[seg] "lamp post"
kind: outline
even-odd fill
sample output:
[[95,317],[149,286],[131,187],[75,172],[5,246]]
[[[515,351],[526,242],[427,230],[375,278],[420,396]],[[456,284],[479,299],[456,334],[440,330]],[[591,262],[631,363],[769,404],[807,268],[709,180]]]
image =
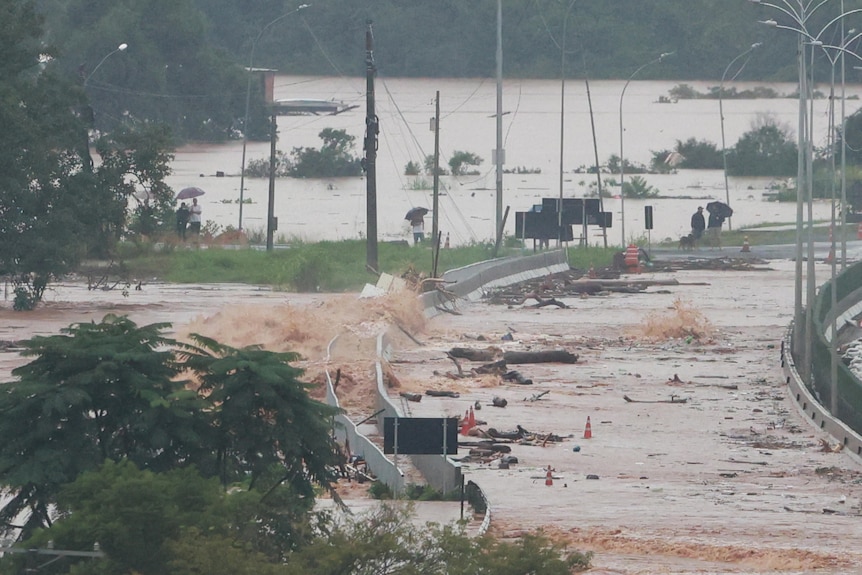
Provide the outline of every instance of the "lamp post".
[[242,231],[244,196],[244,182],[246,161],[247,143],[250,103],[250,96],[252,84],[252,77],[254,73],[253,65],[255,52],[257,44],[265,32],[275,24],[287,17],[308,7],[308,4],[301,4],[296,8],[272,20],[263,27],[253,41],[250,52],[249,63],[247,70],[248,74],[243,131],[243,138],[241,166],[241,173],[239,205],[239,213],[238,230]]
[[[787,0],[781,0],[781,5],[760,0],[748,0],[753,3],[763,5],[781,12],[795,23],[796,27],[781,25],[774,20],[761,21],[766,25],[798,34],[799,116],[798,150],[796,262],[793,352],[801,356],[802,378],[808,384],[812,383],[813,304],[816,293],[813,254],[812,190],[813,186],[813,110],[808,110],[808,100],[814,82],[813,67],[813,47],[834,48],[853,54],[840,47],[823,45],[819,37],[831,26],[851,14],[862,12],[862,8],[844,12],[843,6],[840,14],[826,23],[817,35],[812,35],[807,28],[808,19],[829,0],[823,0],[815,4],[798,1],[795,6]],[[802,302],[802,253],[803,199],[808,196],[808,261],[806,277],[807,285],[806,305],[803,317]],[[837,382],[834,378],[830,385],[831,407],[834,414],[837,406]],[[807,46],[811,46],[811,69],[806,69]]]
[[626,248],[624,200],[625,196],[624,187],[624,179],[625,163],[623,150],[624,150],[623,142],[624,138],[623,115],[623,101],[626,90],[629,84],[636,75],[645,68],[653,64],[659,63],[665,58],[675,53],[673,51],[668,53],[663,53],[659,56],[636,69],[630,76],[624,85],[620,97],[619,110],[620,154],[620,192],[621,212],[620,216],[622,247]]
[[128,43],[121,43],[118,47],[104,56],[101,60],[85,78],[83,82],[83,86],[86,87],[89,81],[100,67],[102,66],[107,59],[115,53],[125,51],[128,47]]
[[[723,169],[724,181],[726,196],[726,202],[729,207],[730,203],[728,179],[727,171],[725,131],[723,108],[723,86],[727,75],[732,66],[742,57],[749,56],[736,72],[731,80],[735,79],[742,71],[750,58],[751,53],[762,45],[761,43],[754,43],[746,50],[737,56],[728,64],[723,73],[720,84],[718,93],[721,127]],[[732,230],[731,218],[728,218],[728,229]]]

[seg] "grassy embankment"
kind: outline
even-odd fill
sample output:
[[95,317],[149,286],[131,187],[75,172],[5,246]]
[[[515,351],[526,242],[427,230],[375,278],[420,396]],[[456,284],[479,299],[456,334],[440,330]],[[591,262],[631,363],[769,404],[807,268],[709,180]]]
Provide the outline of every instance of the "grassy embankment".
[[[365,269],[365,240],[349,241],[310,243],[294,242],[287,248],[279,248],[270,253],[256,248],[226,248],[215,245],[170,245],[157,251],[152,244],[126,245],[118,258],[124,275],[136,279],[156,277],[164,281],[183,283],[209,283],[232,282],[276,286],[287,290],[335,292],[359,291],[364,284],[376,282],[376,276]],[[384,243],[378,245],[378,260],[381,271],[397,276],[407,273],[415,273],[430,277],[432,269],[432,256],[430,248]],[[765,225],[762,231],[750,227],[743,231],[722,231],[723,246],[741,246],[746,236],[751,246],[795,243],[795,229],[772,229],[775,225]],[[441,250],[437,270],[438,276],[447,270],[490,259],[493,248],[485,243]],[[597,247],[569,247],[568,260],[572,267],[584,269],[611,265],[613,254],[620,249],[615,246],[606,249]],[[527,255],[534,253],[531,248],[507,247],[500,250],[500,256]],[[814,241],[827,241],[829,236],[828,226],[814,227]],[[846,240],[857,240],[856,224],[848,224],[844,231]],[[676,248],[678,243],[656,243],[655,247]],[[643,239],[638,244],[645,248],[647,242]]]
[[[157,250],[150,246],[126,246],[118,259],[123,274],[130,278],[158,278],[165,281],[183,283],[207,283],[234,282],[275,286],[290,290],[332,292],[359,291],[365,283],[375,283],[377,277],[365,269],[366,245],[363,239],[337,242],[299,243],[269,252],[253,248],[230,249],[209,245],[200,247],[188,246]],[[430,248],[382,243],[377,247],[380,271],[397,276],[407,273],[418,273],[430,277],[432,268],[432,254]],[[492,251],[489,245],[471,245],[441,250],[437,268],[438,276],[447,270],[490,259]],[[569,261],[572,266],[587,269],[591,265],[598,267],[610,264],[615,249],[591,248],[569,248]],[[532,249],[503,248],[498,256],[528,255],[533,253]]]

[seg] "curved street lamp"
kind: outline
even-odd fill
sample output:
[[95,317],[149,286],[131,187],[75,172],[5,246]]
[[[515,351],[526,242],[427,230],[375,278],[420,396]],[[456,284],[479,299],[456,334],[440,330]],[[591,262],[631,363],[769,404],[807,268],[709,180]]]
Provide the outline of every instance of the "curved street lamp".
[[[812,145],[813,109],[808,117],[807,105],[814,81],[813,72],[807,65],[807,46],[811,47],[811,68],[813,68],[813,47],[836,49],[843,53],[859,56],[841,46],[824,45],[820,38],[828,28],[852,14],[862,12],[862,8],[844,12],[842,1],[840,14],[828,21],[815,36],[807,30],[807,23],[812,14],[828,2],[823,0],[816,4],[799,2],[794,6],[786,0],[780,0],[783,6],[760,0],[748,0],[753,3],[763,5],[779,11],[789,17],[798,27],[782,25],[772,19],[760,22],[774,28],[788,30],[798,35],[798,57],[799,109],[797,199],[795,296],[793,332],[793,352],[798,358],[803,380],[808,384],[812,383],[813,339],[813,306],[816,295],[813,244],[812,190],[813,186],[813,150]],[[806,281],[806,307],[802,307],[802,258],[803,196],[807,196],[808,206],[808,251]],[[836,414],[838,397],[837,381],[834,377],[830,383],[830,411]],[[833,347],[836,340],[833,333]]]
[[[739,59],[748,55],[762,45],[761,43],[754,43],[746,50],[734,58],[725,69],[721,79],[718,95],[719,103],[721,126],[722,150],[724,181],[726,196],[726,202],[728,206],[730,205],[729,190],[727,170],[725,131],[723,108],[723,86],[728,72],[731,68]],[[742,71],[751,57],[749,56],[736,72],[731,80],[735,79]],[[728,229],[732,230],[731,218],[728,218]]]
[[245,111],[243,129],[243,137],[239,207],[239,216],[238,229],[242,232],[245,169],[246,163],[247,139],[250,103],[250,95],[252,83],[254,56],[257,44],[265,32],[271,27],[285,18],[310,6],[309,4],[301,4],[296,8],[273,19],[262,28],[252,43],[247,71],[248,73],[247,90],[245,102]]
[[85,78],[82,85],[86,87],[90,79],[108,58],[114,54],[118,52],[125,51],[128,47],[128,43],[121,43],[118,47],[104,56],[101,60]]
[[659,63],[665,58],[676,52],[667,52],[660,55],[656,58],[637,68],[630,76],[623,87],[620,97],[619,111],[620,137],[620,191],[621,213],[620,220],[621,228],[622,248],[626,247],[624,200],[625,195],[624,188],[624,171],[623,136],[624,132],[623,121],[623,100],[627,87],[634,77],[642,70],[650,65]]

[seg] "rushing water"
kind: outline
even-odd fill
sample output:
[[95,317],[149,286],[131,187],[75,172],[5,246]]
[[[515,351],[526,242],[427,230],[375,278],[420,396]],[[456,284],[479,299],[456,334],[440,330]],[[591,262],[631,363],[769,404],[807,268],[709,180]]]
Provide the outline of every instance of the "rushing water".
[[[412,206],[432,207],[431,176],[405,177],[404,168],[410,160],[423,166],[425,157],[434,153],[434,135],[429,126],[435,110],[435,92],[440,91],[440,159],[443,166],[455,151],[471,151],[484,159],[477,176],[442,177],[439,204],[439,228],[455,244],[493,239],[496,204],[495,170],[491,153],[496,141],[496,85],[494,79],[376,79],[376,109],[381,125],[377,163],[378,238],[382,241],[410,238],[404,215]],[[541,173],[504,174],[503,205],[510,208],[505,233],[514,235],[514,211],[527,211],[544,197],[560,197],[560,156],[563,149],[563,197],[584,197],[595,176],[577,171],[595,163],[585,82],[570,79],[565,86],[565,114],[561,116],[561,85],[560,81],[505,80],[503,84],[503,135],[507,171],[523,168]],[[654,151],[673,148],[677,140],[708,140],[721,147],[721,124],[718,101],[706,99],[659,103],[676,82],[631,82],[622,101],[625,160],[647,165]],[[306,180],[279,178],[276,183],[275,215],[279,218],[277,236],[312,241],[365,237],[366,227],[366,178]],[[335,99],[358,107],[337,116],[279,117],[279,149],[287,152],[297,147],[320,147],[319,132],[325,128],[343,129],[356,138],[356,154],[361,156],[365,117],[365,79],[361,78],[279,76],[276,82],[276,98]],[[643,176],[662,196],[651,200],[625,200],[626,239],[644,237],[644,205],[654,206],[653,241],[688,233],[689,214],[709,200],[725,200],[724,178],[720,169]],[[192,145],[178,149],[169,182],[176,190],[193,185],[205,189],[203,220],[237,227],[242,142],[220,145]],[[735,212],[732,222],[734,230],[758,223],[786,223],[796,221],[795,204],[765,201],[764,194],[773,179],[729,178],[729,197]],[[798,116],[798,100],[791,98],[724,101],[726,145],[730,147],[757,122],[770,115],[794,134]],[[591,82],[590,87],[598,153],[602,164],[613,154],[620,154],[621,81]],[[265,229],[268,192],[267,179],[246,177],[243,227],[250,232]],[[815,146],[826,142],[828,100],[815,101]],[[621,203],[617,197],[604,199],[604,209],[613,212],[614,227],[608,230],[609,243],[620,244]],[[248,142],[248,161],[269,157],[269,143]],[[862,86],[848,86],[847,114],[856,111]],[[829,219],[830,202],[815,202],[815,219]],[[770,85],[783,95],[795,92],[794,84]],[[589,243],[601,243],[600,230],[591,227]],[[690,83],[702,93],[714,83]],[[606,179],[618,181],[618,175],[608,175]],[[566,130],[561,147],[561,125]],[[430,214],[425,229],[431,231]]]

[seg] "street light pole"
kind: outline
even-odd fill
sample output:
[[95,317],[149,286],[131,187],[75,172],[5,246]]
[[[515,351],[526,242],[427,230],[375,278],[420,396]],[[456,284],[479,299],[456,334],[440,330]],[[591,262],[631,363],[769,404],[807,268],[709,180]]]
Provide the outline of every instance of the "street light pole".
[[623,100],[627,87],[634,77],[643,69],[653,64],[659,63],[665,58],[675,53],[670,51],[669,53],[663,53],[658,57],[642,65],[633,72],[624,85],[620,95],[619,112],[620,154],[620,192],[621,212],[620,217],[622,245],[624,249],[626,245],[625,228],[625,221],[624,200],[625,196],[624,183],[625,163],[623,150],[624,150],[623,142],[624,138],[623,115]]
[[104,56],[101,60],[85,78],[83,82],[83,86],[86,87],[90,79],[109,57],[118,52],[125,51],[128,47],[128,43],[121,43],[118,47]]
[[[739,59],[748,55],[753,51],[761,46],[761,43],[754,43],[746,50],[734,58],[725,69],[721,79],[718,95],[719,103],[721,127],[723,170],[727,206],[730,206],[729,190],[727,168],[727,157],[725,135],[725,127],[723,109],[723,87],[728,72],[731,68]],[[731,80],[735,79],[742,71],[750,58],[750,55],[736,72]],[[728,229],[732,230],[731,218],[728,218]]]
[[308,4],[303,4],[292,10],[279,16],[267,23],[260,31],[252,43],[247,71],[248,75],[243,130],[243,134],[240,185],[238,230],[242,231],[244,196],[244,185],[247,147],[247,138],[249,127],[250,96],[254,71],[253,66],[255,52],[257,44],[267,29],[287,17],[308,7]]
[[[843,46],[824,46],[819,37],[831,26],[849,15],[862,12],[862,8],[844,12],[842,4],[841,14],[830,20],[815,37],[807,30],[807,21],[814,12],[826,4],[828,0],[823,0],[815,4],[798,1],[796,7],[785,0],[781,0],[783,6],[760,0],[749,0],[750,2],[763,5],[779,11],[793,20],[797,27],[779,25],[774,19],[760,22],[772,27],[792,31],[798,35],[799,97],[798,165],[797,188],[796,263],[793,353],[800,357],[802,379],[808,384],[812,384],[812,371],[813,307],[816,294],[813,255],[813,216],[812,212],[813,180],[813,85],[814,81],[813,66],[814,47],[833,48],[860,58],[855,54],[845,50]],[[807,199],[808,209],[808,251],[806,309],[802,311],[802,263],[803,199]],[[837,382],[833,380],[831,384],[831,402],[834,408],[837,401]],[[806,68],[807,46],[811,46],[811,69]],[[809,97],[811,101],[811,110],[807,109]]]

